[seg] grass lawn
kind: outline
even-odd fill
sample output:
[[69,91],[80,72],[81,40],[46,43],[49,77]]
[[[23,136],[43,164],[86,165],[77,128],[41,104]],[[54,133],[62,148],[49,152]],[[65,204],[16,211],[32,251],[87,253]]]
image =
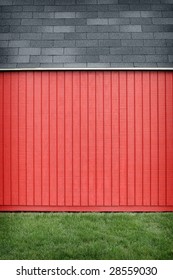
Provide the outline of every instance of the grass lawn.
[[143,259],[173,259],[173,213],[0,213],[0,259],[50,259],[54,260],[59,259]]

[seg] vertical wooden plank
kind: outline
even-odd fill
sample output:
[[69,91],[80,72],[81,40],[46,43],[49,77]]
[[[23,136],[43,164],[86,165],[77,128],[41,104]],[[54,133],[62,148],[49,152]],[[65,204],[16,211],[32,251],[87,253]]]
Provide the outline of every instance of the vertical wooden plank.
[[135,120],[134,118],[135,114],[134,110],[135,111],[134,105],[135,105],[134,82],[134,72],[130,71],[127,74],[127,84],[128,90],[127,99],[128,113],[127,117],[128,121],[128,205],[133,206],[135,202],[135,188],[134,190],[135,184],[135,168],[134,170],[135,162],[135,157],[134,159],[135,152],[135,148],[134,143],[135,137],[134,124]]
[[57,201],[57,172],[56,174],[57,166],[57,160],[56,156],[57,152],[56,139],[56,118],[57,120],[56,111],[56,72],[50,72],[50,97],[49,95],[50,101],[50,121],[49,125],[50,133],[50,146],[49,144],[50,152],[50,204],[51,206],[55,206]]
[[42,175],[41,177],[42,172],[41,151],[42,151],[41,130],[41,107],[42,93],[41,76],[41,72],[34,72],[34,78],[33,76],[34,81],[33,88],[33,101],[34,113],[33,111],[34,117],[33,122],[34,128],[33,139],[34,145],[33,150],[34,148],[33,153],[34,177],[34,187],[33,185],[34,191],[34,204],[38,206],[41,205],[42,189]]
[[136,151],[135,152],[136,158],[135,162],[136,168],[135,166],[136,177],[135,175],[136,183],[136,195],[135,193],[136,201],[136,205],[142,205],[143,199],[143,148],[142,129],[142,80],[142,73],[140,72],[136,72],[135,75],[135,89],[136,87],[135,96],[135,142],[136,146],[135,147]]
[[102,206],[104,205],[104,195],[103,197],[104,191],[104,186],[103,177],[104,179],[103,172],[104,168],[103,163],[104,165],[103,156],[103,148],[104,144],[103,139],[104,139],[103,130],[103,97],[103,72],[97,72],[96,75],[96,147],[97,145],[96,153],[97,171],[96,169],[97,175],[97,195],[96,193],[97,201],[97,205]]
[[42,109],[42,116],[41,114],[42,120],[42,169],[42,205],[49,205],[49,104],[49,86],[50,88],[49,74],[47,71],[43,71],[42,74],[42,93],[41,91],[42,97],[42,106],[41,111]]
[[118,206],[120,202],[119,199],[119,183],[120,177],[119,160],[120,154],[119,127],[119,121],[120,123],[119,114],[119,72],[117,72],[113,71],[112,76],[112,205],[114,206]]
[[64,154],[65,144],[64,146],[65,141],[64,128],[64,94],[65,96],[64,87],[64,72],[58,72],[58,205],[60,206],[64,206],[65,202],[65,173],[64,166],[65,168]]
[[4,166],[4,131],[4,75],[1,71],[0,76],[0,205],[3,205],[4,201]]
[[157,113],[158,109],[157,108],[158,104],[157,93],[157,72],[152,72],[150,73],[151,77],[151,205],[158,205],[158,118]]
[[30,206],[34,204],[34,188],[33,190],[34,184],[34,173],[33,154],[34,143],[33,140],[33,132],[34,128],[33,125],[34,121],[33,119],[34,115],[33,96],[34,92],[33,91],[33,72],[27,72],[27,77],[26,96],[26,102],[27,106],[26,111],[27,125],[26,129],[27,137],[27,158],[26,156],[27,162],[27,167],[26,171],[27,175],[27,205],[31,205]]
[[112,116],[112,112],[111,95],[112,95],[111,88],[111,73],[109,72],[104,72],[104,202],[105,206],[111,206],[112,200],[112,195],[111,191],[112,183],[112,157],[111,153],[112,147],[112,136],[111,129],[112,119],[111,121]]
[[151,197],[150,196],[150,183],[151,185],[150,178],[151,169],[150,158],[150,148],[151,150],[150,141],[150,122],[151,118],[150,113],[151,115],[150,108],[150,76],[149,72],[145,72],[143,75],[143,94],[144,92],[143,99],[143,202],[144,206],[149,206]]
[[167,205],[171,206],[172,204],[173,206],[173,86],[172,73],[170,72],[166,72],[166,141],[167,139],[166,146],[167,153],[166,157],[167,161],[166,165],[167,169],[166,177],[167,187]]
[[59,145],[58,134],[58,125],[59,127],[58,118],[58,113],[59,109],[58,106],[59,108],[58,99],[58,72],[56,72],[56,187],[57,185],[56,190],[56,206],[58,206],[58,194],[59,196],[58,189],[59,188],[58,181],[59,183],[58,174],[58,154],[59,154],[58,150],[59,146],[57,145]]
[[127,133],[126,114],[127,113],[126,110],[127,110],[126,105],[126,96],[127,92],[126,83],[126,72],[121,72],[120,75],[120,205],[126,205],[127,203],[127,138],[126,131]]
[[11,127],[11,111],[10,113],[11,105],[11,74],[7,72],[7,73],[4,74],[4,205],[10,205],[11,203],[11,155],[10,157],[11,151],[11,139],[10,141],[11,133],[10,129]]
[[80,80],[79,73],[78,71],[73,73],[73,205],[75,206],[79,206],[80,204],[80,93],[79,89],[80,85]]
[[88,75],[88,79],[89,85],[88,83],[89,97],[89,204],[90,206],[94,206],[95,205],[96,185],[96,171],[95,167],[96,159],[96,155],[95,136],[95,90],[95,72],[89,72]]
[[19,205],[26,205],[26,109],[26,72],[21,72],[19,75]]
[[88,204],[88,140],[87,142],[88,136],[88,107],[87,109],[88,101],[88,94],[87,87],[88,89],[87,78],[87,72],[85,71],[81,73],[81,206],[87,206]]
[[73,84],[72,77],[72,73],[71,71],[65,73],[65,137],[65,148],[66,146],[65,153],[65,160],[66,180],[66,191],[65,195],[66,205],[68,206],[72,206],[72,118],[73,120],[72,111],[72,88]]
[[166,74],[163,72],[158,71],[158,103],[159,109],[158,107],[159,112],[158,119],[159,125],[158,130],[159,128],[158,142],[159,140],[159,179],[158,177],[159,183],[159,205],[164,207],[166,198],[165,193],[165,187],[166,189],[165,182],[166,178],[165,177],[166,172],[165,167],[166,156],[165,153],[165,117],[166,113],[165,108],[165,97],[166,93],[165,82],[166,82],[165,77]]
[[19,112],[19,97],[18,93],[19,87],[18,88],[19,79],[19,75],[17,72],[13,72],[11,76],[11,84],[12,88],[11,95],[11,141],[12,145],[11,158],[11,178],[12,198],[12,205],[18,205],[19,201],[18,202],[19,194],[19,156],[18,158],[19,152],[19,147],[18,143],[19,141],[18,137],[19,133],[18,128],[19,122],[18,124]]

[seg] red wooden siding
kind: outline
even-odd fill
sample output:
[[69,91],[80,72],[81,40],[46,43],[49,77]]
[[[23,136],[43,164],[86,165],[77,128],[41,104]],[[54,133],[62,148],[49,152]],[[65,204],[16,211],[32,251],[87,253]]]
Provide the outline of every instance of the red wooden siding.
[[0,211],[173,211],[173,72],[168,71],[49,71],[25,71],[21,72],[0,72]]

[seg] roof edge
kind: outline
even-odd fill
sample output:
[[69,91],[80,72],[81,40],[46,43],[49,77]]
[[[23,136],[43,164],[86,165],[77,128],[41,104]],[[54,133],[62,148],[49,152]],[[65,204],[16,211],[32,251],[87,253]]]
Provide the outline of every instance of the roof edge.
[[0,69],[0,72],[17,71],[173,71],[173,68],[161,68],[157,67],[153,68],[135,68],[131,67],[133,68],[4,68]]

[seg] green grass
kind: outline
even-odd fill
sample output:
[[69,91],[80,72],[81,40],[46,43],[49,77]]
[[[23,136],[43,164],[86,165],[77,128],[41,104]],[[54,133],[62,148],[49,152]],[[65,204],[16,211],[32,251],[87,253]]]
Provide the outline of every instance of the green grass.
[[40,213],[0,213],[0,259],[69,259],[164,259],[173,259],[173,213]]

